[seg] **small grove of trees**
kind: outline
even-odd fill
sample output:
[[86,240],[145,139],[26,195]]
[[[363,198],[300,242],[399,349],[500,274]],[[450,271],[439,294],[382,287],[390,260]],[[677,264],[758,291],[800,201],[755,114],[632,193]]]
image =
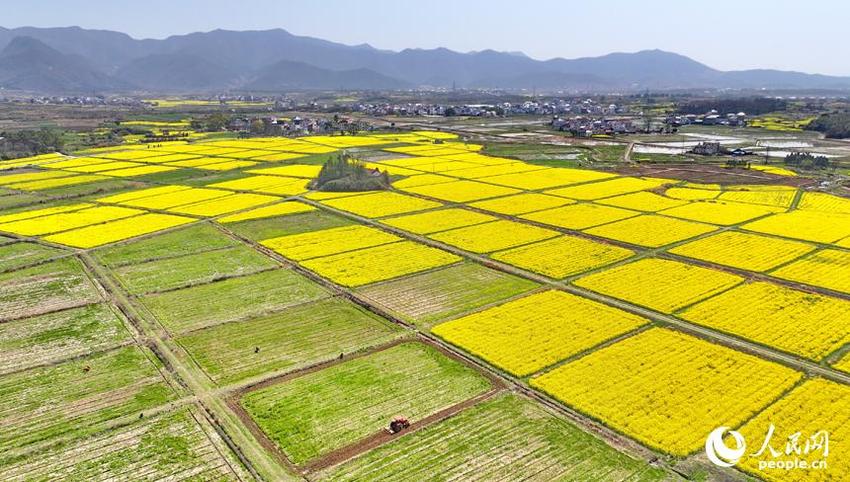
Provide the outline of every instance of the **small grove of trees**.
[[809,153],[797,152],[792,152],[785,157],[784,162],[787,165],[797,167],[803,169],[825,169],[830,167],[830,160],[826,156],[814,155]]
[[33,130],[23,130],[12,132],[0,132],[0,159],[9,159],[23,157],[60,151],[65,147],[65,140],[62,131],[58,129],[44,128]]
[[323,191],[343,192],[385,190],[390,188],[390,180],[387,172],[368,168],[360,162],[354,159],[346,152],[329,158],[324,164],[318,175],[310,184],[311,189]]
[[762,97],[743,97],[741,98],[709,99],[693,100],[679,104],[677,109],[679,113],[686,114],[703,114],[713,109],[722,114],[744,112],[749,116],[754,116],[772,112],[787,110],[787,100]]
[[804,127],[805,129],[824,133],[827,138],[850,138],[850,112],[837,112],[824,114],[814,120]]
[[231,120],[229,115],[222,113],[214,113],[199,119],[193,119],[190,124],[191,128],[196,131],[216,132],[221,131],[227,127]]

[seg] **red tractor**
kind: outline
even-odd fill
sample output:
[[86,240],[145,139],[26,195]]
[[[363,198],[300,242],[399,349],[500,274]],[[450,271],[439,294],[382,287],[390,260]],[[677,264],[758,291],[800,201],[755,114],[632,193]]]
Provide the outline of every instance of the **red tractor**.
[[406,429],[411,425],[408,419],[404,417],[396,417],[390,422],[389,427],[389,432],[392,434],[396,434]]

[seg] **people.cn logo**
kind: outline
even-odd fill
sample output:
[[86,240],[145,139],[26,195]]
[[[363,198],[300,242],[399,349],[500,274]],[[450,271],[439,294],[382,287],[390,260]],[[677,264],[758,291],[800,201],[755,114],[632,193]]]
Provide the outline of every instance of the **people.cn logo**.
[[[718,466],[725,467],[733,467],[743,456],[746,449],[746,444],[743,436],[738,432],[724,426],[716,429],[708,435],[705,446],[706,455],[711,462]],[[727,430],[736,443],[736,448],[729,448],[724,441],[724,437]]]

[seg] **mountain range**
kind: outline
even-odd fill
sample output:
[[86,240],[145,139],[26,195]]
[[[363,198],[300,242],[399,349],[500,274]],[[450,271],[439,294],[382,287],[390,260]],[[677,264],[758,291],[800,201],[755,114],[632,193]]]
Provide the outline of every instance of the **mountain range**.
[[138,40],[119,32],[72,27],[58,28],[25,27],[10,29],[0,27],[0,93],[3,89],[48,93],[89,93],[132,92],[191,93],[233,91],[276,93],[295,90],[391,90],[429,87],[487,88],[592,91],[622,91],[690,89],[850,89],[850,78],[774,70],[720,71],[678,54],[654,50],[572,59],[535,60],[519,52],[484,51],[463,53],[443,48],[393,51],[377,49],[367,44],[352,46],[305,36],[298,36],[281,29],[258,31],[237,31],[217,30],[158,39]]

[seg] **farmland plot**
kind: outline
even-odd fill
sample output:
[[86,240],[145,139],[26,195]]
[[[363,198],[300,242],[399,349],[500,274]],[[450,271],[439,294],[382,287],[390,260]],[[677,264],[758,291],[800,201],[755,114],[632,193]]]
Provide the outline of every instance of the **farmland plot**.
[[589,183],[546,191],[546,194],[561,196],[572,199],[585,200],[591,200],[598,199],[657,188],[666,184],[676,182],[671,180],[665,180],[644,178],[624,177]]
[[4,429],[0,434],[0,453],[26,448],[57,437],[80,437],[102,430],[109,421],[124,416],[136,418],[141,411],[166,403],[175,396],[166,384],[152,361],[142,348],[131,346],[101,354],[66,362],[59,365],[33,369],[0,377],[0,424]]
[[211,283],[143,297],[142,302],[169,331],[176,333],[227,322],[257,317],[272,313],[292,305],[328,296],[328,292],[302,275],[287,269],[277,269],[240,277],[227,279]]
[[497,218],[466,209],[454,208],[445,209],[429,211],[424,213],[400,216],[382,220],[383,223],[415,234],[426,234],[498,220]]
[[338,209],[371,218],[421,211],[442,206],[439,203],[393,192],[377,192],[377,193],[349,196],[323,201],[325,205]]
[[447,357],[431,346],[410,342],[346,362],[275,385],[250,392],[243,397],[241,403],[267,436],[296,464],[302,464],[384,429],[393,417],[401,415],[414,422],[482,393],[492,387],[488,380],[463,364]]
[[400,237],[372,227],[361,225],[353,225],[286,236],[264,240],[262,244],[289,259],[299,261],[371,247],[401,241]]
[[539,285],[528,280],[487,268],[475,263],[464,263],[458,265],[369,286],[359,289],[358,293],[371,303],[385,308],[404,319],[414,322],[421,328],[429,328],[435,321],[462,314],[488,304],[500,301],[533,289]]
[[742,285],[689,308],[680,315],[687,320],[750,339],[762,344],[818,361],[850,341],[850,301],[796,290],[767,282],[756,282]]
[[670,249],[671,253],[742,269],[759,272],[765,271],[795,259],[815,249],[813,245],[795,241],[734,231],[726,231]]
[[219,450],[223,443],[209,427],[201,429],[188,408],[138,422],[72,443],[59,444],[30,455],[21,460],[5,461],[0,458],[0,480],[56,480],[105,481],[131,478],[135,480],[248,480],[244,471],[234,459]]
[[698,201],[681,206],[667,209],[660,212],[665,215],[712,224],[725,225],[734,225],[771,214],[783,211],[782,208],[732,202],[704,202]]
[[607,347],[532,379],[531,385],[550,394],[559,400],[652,447],[677,456],[685,456],[701,448],[708,434],[718,426],[738,426],[775,400],[800,379],[802,374],[780,365],[668,329],[655,328]]
[[403,437],[326,471],[318,478],[331,481],[354,481],[380,479],[421,481],[428,480],[448,481],[453,480],[476,481],[498,480],[551,481],[628,480],[634,482],[661,480],[666,477],[663,471],[624,455],[566,421],[550,413],[537,404],[511,394],[506,394],[467,409],[456,416]]
[[154,213],[140,215],[84,227],[51,235],[43,238],[48,241],[79,248],[91,248],[163,230],[193,222],[194,218]]
[[645,247],[659,247],[701,235],[717,229],[716,227],[708,224],[682,220],[661,216],[648,214],[596,227],[585,231],[589,234],[617,240]]
[[72,307],[88,304],[99,300],[100,296],[92,281],[84,271],[80,261],[75,258],[64,258],[37,266],[3,274],[0,274],[0,321],[31,316]]
[[[828,467],[814,471],[759,468],[758,464],[759,458],[745,458],[741,463],[742,469],[768,481],[786,481],[797,482],[813,480],[842,480],[850,471],[850,454],[847,443],[850,438],[850,389],[845,385],[821,379],[812,379],[797,387],[784,397],[757,415],[739,430],[747,440],[762,440],[773,423],[775,427],[772,446],[778,450],[782,450],[785,441],[796,432],[801,432],[800,446],[809,437],[821,431],[826,431],[829,435],[829,452],[827,457],[823,451],[817,450],[807,455],[801,454],[798,458],[809,462],[822,458],[828,460]],[[763,459],[771,460],[766,452]]]
[[742,229],[791,238],[822,243],[834,243],[850,235],[850,214],[842,214],[826,213],[815,211],[796,210],[791,212],[778,214],[746,224]]
[[177,288],[207,283],[220,279],[244,275],[275,268],[278,264],[266,256],[244,245],[239,245],[231,248],[194,254],[120,267],[113,271],[124,287],[132,294],[140,294],[165,291]]
[[565,277],[595,269],[630,257],[635,253],[627,249],[575,236],[566,235],[494,253],[491,258],[556,279],[561,279]]
[[461,203],[502,196],[519,193],[520,191],[517,189],[474,181],[461,180],[452,182],[426,185],[414,187],[404,189],[409,192],[447,201]]
[[5,245],[0,241],[0,272],[13,270],[32,265],[63,255],[67,252],[59,249],[29,242],[21,242]]
[[122,321],[109,306],[104,304],[95,304],[7,322],[0,324],[0,350],[3,354],[0,364],[0,374],[24,369],[82,355],[93,351],[105,349],[129,341],[131,338]]
[[639,212],[618,208],[587,203],[579,203],[556,208],[538,211],[519,216],[529,220],[569,229],[580,230],[620,220],[639,215]]
[[302,262],[303,266],[321,276],[346,287],[355,287],[398,277],[452,264],[462,260],[459,256],[434,248],[410,241],[400,241],[393,243],[362,249],[357,251],[316,258]]
[[561,291],[548,291],[538,293],[437,325],[431,331],[442,338],[516,376],[525,376],[646,324],[647,320],[627,312]]
[[781,267],[770,274],[780,278],[804,283],[850,294],[850,252],[840,250],[826,249],[814,253],[786,266]]
[[226,224],[226,228],[239,235],[254,241],[259,241],[277,237],[343,226],[353,224],[348,219],[318,210],[309,212],[242,221]]
[[509,248],[558,236],[558,232],[552,230],[508,220],[499,220],[492,222],[459,228],[430,235],[430,238],[476,253],[485,253]]
[[233,383],[250,377],[270,372],[285,370],[289,371],[323,361],[335,359],[340,353],[349,353],[385,342],[402,334],[401,330],[394,325],[367,312],[353,303],[337,298],[332,298],[295,306],[274,314],[248,320],[223,324],[181,336],[178,340],[211,378],[219,384]]
[[576,202],[565,198],[536,193],[523,193],[514,195],[474,202],[469,204],[470,206],[485,210],[508,215],[514,215],[523,214],[531,212],[558,207]]
[[654,212],[686,204],[686,201],[678,200],[663,196],[647,191],[642,191],[634,193],[621,195],[595,201],[600,204],[646,212]]
[[103,264],[109,267],[114,268],[160,259],[176,257],[235,246],[237,242],[208,223],[203,223],[144,239],[99,249],[94,252],[95,257]]
[[670,313],[727,289],[743,281],[743,278],[724,272],[677,262],[653,258],[641,260],[588,275],[575,281],[575,285],[584,288],[666,313]]

